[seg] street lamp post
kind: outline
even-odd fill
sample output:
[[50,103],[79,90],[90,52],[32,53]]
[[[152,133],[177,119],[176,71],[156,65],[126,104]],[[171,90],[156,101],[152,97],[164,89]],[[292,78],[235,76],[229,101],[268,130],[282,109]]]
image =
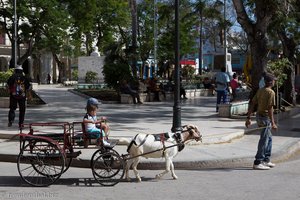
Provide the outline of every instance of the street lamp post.
[[154,2],[154,70],[156,76],[157,73],[157,18],[156,14],[157,16],[156,9],[156,0],[154,0],[153,4]]
[[179,59],[179,0],[175,0],[175,72],[174,76],[175,82],[174,99],[173,114],[173,124],[172,131],[175,132],[180,131],[182,130],[181,125],[181,114],[180,95],[180,78]]
[[226,72],[228,72],[227,59],[227,41],[226,26],[226,0],[224,0],[224,62],[226,70]]
[[17,66],[17,19],[16,4],[16,0],[14,0],[13,3],[13,8],[14,12],[13,19],[13,35],[12,40],[13,38],[12,51],[12,67],[16,68]]

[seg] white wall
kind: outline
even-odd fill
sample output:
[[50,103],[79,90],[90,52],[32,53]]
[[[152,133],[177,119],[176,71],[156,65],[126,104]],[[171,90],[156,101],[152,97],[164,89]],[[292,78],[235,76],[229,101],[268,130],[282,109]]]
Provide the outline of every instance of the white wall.
[[96,82],[104,82],[104,77],[102,72],[104,63],[104,56],[98,56],[100,57],[94,56],[86,56],[84,57],[79,57],[78,60],[78,82],[80,83],[84,83],[85,81],[85,76],[87,71],[92,71],[98,73],[98,81]]

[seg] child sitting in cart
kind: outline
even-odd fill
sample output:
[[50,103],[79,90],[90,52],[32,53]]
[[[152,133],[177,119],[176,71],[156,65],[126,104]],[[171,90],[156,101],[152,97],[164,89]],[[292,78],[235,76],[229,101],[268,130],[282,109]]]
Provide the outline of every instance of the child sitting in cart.
[[107,134],[109,130],[109,126],[107,124],[103,123],[106,119],[105,117],[101,117],[99,121],[96,116],[98,107],[99,103],[100,104],[97,99],[93,98],[89,98],[87,102],[86,110],[87,112],[84,117],[83,122],[85,125],[86,132],[89,134],[90,138],[94,138],[97,139],[102,138],[103,140],[103,145],[108,146],[110,146],[110,143],[106,141],[107,139]]

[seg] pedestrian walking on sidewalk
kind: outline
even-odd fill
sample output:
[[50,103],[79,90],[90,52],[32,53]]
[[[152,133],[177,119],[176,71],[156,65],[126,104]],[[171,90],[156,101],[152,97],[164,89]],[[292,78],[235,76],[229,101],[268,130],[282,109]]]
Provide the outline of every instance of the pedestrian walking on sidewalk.
[[10,96],[9,104],[8,123],[8,127],[11,127],[13,122],[14,122],[15,116],[15,111],[19,106],[19,128],[21,128],[24,122],[26,106],[26,97],[28,92],[30,88],[30,83],[29,79],[24,76],[22,66],[18,65],[15,69],[15,71],[13,75],[9,77],[8,81],[7,79],[7,84]]
[[219,110],[219,106],[217,106],[221,103],[221,99],[222,99],[222,103],[226,103],[227,100],[228,102],[228,93],[230,80],[228,74],[226,73],[226,69],[227,68],[223,67],[221,68],[221,72],[218,72],[215,76],[215,80],[217,95],[217,99],[216,112],[220,111]]
[[257,153],[255,157],[254,166],[253,164],[253,169],[266,170],[276,166],[270,161],[272,146],[272,134],[271,129],[277,129],[277,125],[275,123],[273,112],[273,106],[275,106],[275,93],[272,89],[275,83],[276,78],[271,74],[266,74],[264,78],[265,83],[264,87],[259,89],[253,98],[249,106],[247,118],[245,124],[247,128],[251,125],[251,115],[257,107],[256,116],[256,120],[258,125],[261,129],[260,138],[258,144]]

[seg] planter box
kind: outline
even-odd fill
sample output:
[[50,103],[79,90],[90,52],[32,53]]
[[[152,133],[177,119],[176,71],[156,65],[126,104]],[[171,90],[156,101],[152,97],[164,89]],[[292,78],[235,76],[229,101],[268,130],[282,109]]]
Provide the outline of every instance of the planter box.
[[191,98],[195,97],[195,89],[186,89],[186,97]]
[[200,97],[201,95],[201,90],[203,89],[195,89],[195,97]]
[[38,90],[38,83],[31,83],[32,87],[32,90],[36,90],[34,91]]
[[129,94],[121,94],[121,103],[126,104],[133,104],[133,99],[131,95]]
[[146,102],[147,97],[147,93],[139,93],[140,98],[141,102]]
[[73,86],[78,84],[78,81],[64,81],[63,84],[65,86]]
[[200,89],[200,96],[213,96],[213,90],[211,89]]
[[227,104],[219,104],[219,116],[222,117],[230,117],[234,115],[238,115],[245,114],[248,112],[248,106],[249,102],[247,101],[243,101],[239,102],[234,102]]
[[166,96],[165,100],[168,101],[170,101],[174,99],[174,93],[172,92],[165,92]]
[[[9,97],[0,97],[0,108],[9,108]],[[28,104],[26,100],[26,102],[26,107]]]
[[9,97],[0,97],[0,108],[9,108]]
[[[131,95],[129,94],[123,94],[119,95],[121,96],[121,103],[124,104],[133,104],[133,99]],[[139,93],[140,98],[141,102],[145,102],[147,98],[147,94],[145,93]]]
[[[147,94],[145,101],[148,102],[156,102],[154,101],[155,95],[155,93],[144,93]],[[159,100],[162,101],[167,100],[167,93],[166,95],[166,99],[162,92],[159,92]]]

